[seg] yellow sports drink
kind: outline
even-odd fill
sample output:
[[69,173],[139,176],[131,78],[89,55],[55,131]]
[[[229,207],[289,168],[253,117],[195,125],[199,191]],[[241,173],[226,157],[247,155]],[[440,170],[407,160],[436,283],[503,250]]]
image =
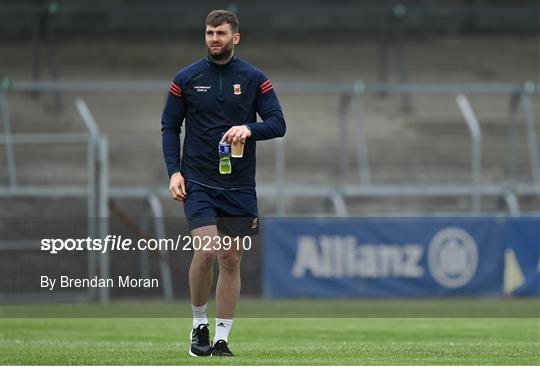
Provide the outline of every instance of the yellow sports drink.
[[218,148],[219,156],[219,170],[220,174],[231,174],[232,172],[231,157],[231,146],[228,142],[220,141]]

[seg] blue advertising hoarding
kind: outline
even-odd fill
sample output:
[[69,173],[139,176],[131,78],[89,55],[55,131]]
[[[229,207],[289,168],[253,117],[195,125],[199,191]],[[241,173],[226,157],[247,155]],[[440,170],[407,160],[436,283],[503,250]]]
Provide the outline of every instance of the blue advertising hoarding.
[[536,217],[523,217],[519,218],[508,218],[505,227],[503,241],[507,249],[511,249],[515,253],[520,270],[523,274],[524,278],[523,284],[513,291],[513,295],[519,296],[534,295],[540,295],[540,218]]
[[[520,263],[527,264],[527,280],[521,288],[524,295],[538,288],[539,218],[486,218],[278,218],[265,220],[263,230],[263,284],[265,295],[271,297],[420,297],[447,296],[497,296],[502,294],[505,249],[512,244]],[[529,269],[534,262],[534,270]]]

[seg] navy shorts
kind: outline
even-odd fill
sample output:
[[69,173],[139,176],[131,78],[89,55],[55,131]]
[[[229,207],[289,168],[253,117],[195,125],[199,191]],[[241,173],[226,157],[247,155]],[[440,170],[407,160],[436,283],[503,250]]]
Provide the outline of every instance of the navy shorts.
[[190,232],[191,230],[204,226],[211,225],[216,225],[218,230],[224,234],[231,236],[249,236],[258,234],[259,230],[257,202],[256,192],[254,188],[231,190],[215,189],[187,180],[186,184],[187,196],[184,202],[184,210]]

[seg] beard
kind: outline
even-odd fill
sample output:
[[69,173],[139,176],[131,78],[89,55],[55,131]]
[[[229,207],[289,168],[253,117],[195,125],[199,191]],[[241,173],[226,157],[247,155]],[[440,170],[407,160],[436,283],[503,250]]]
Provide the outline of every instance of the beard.
[[222,44],[221,48],[217,50],[213,51],[211,47],[207,47],[208,51],[208,55],[215,61],[217,62],[229,60],[232,55],[233,51],[233,43],[231,42],[227,44]]

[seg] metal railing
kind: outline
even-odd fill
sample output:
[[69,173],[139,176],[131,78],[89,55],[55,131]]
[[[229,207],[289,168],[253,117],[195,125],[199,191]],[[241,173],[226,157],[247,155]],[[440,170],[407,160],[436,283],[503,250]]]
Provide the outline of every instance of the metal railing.
[[[531,173],[534,185],[540,185],[540,169],[538,161],[538,145],[534,122],[534,113],[529,95],[540,93],[540,85],[531,82],[519,83],[380,83],[365,84],[361,81],[350,83],[319,83],[315,82],[275,83],[281,93],[318,93],[321,89],[328,93],[340,93],[340,104],[337,118],[340,128],[339,140],[344,141],[349,134],[350,119],[354,121],[360,184],[369,188],[371,180],[368,149],[364,132],[364,119],[362,115],[361,96],[368,94],[452,94],[501,94],[510,96],[509,112],[511,137],[515,137],[517,108],[520,101],[524,112]],[[25,92],[39,91],[46,92],[65,91],[120,92],[124,91],[139,92],[163,92],[167,82],[161,81],[143,81],[139,82],[121,81],[106,81],[102,82],[86,81],[26,81],[4,82],[1,95],[3,120],[7,122],[4,128],[6,151],[10,180],[16,180],[14,158],[10,137],[6,91]],[[285,146],[280,139],[276,139],[276,184],[281,187],[285,186]],[[340,144],[341,150],[340,176],[342,183],[349,175],[349,153],[344,144]],[[513,158],[510,165],[516,167],[515,146],[517,142],[512,138],[511,145]],[[475,155],[480,150],[475,146],[471,153],[471,166],[477,165]],[[278,203],[279,212],[283,213],[284,208],[283,203]],[[473,147],[480,142],[472,139]],[[478,178],[473,174],[473,181],[478,182]],[[472,169],[477,172],[479,167]]]
[[[105,238],[109,233],[108,224],[109,174],[108,140],[100,132],[97,124],[87,105],[82,98],[77,98],[75,103],[79,113],[89,133],[34,133],[12,134],[10,130],[10,121],[5,118],[7,109],[7,99],[4,93],[0,93],[0,98],[3,119],[4,135],[0,137],[0,143],[4,145],[12,158],[8,162],[9,186],[0,188],[0,197],[87,197],[87,223],[88,235],[93,238]],[[71,144],[74,143],[87,144],[86,155],[87,183],[86,187],[74,186],[52,186],[48,187],[28,186],[21,186],[17,184],[16,175],[16,168],[13,150],[13,146],[17,144]],[[110,260],[108,251],[99,255],[93,251],[88,251],[88,277],[92,278],[98,275],[105,280],[110,277]],[[146,189],[145,196],[154,218],[154,227],[158,238],[166,238],[163,219],[161,204],[154,194]],[[3,239],[0,250],[39,249],[39,244],[34,240],[18,240],[12,241]],[[172,282],[168,263],[162,260],[160,264],[165,299],[169,300],[173,298]],[[110,302],[110,290],[106,287],[101,287],[98,295],[95,288],[88,288],[88,299],[99,298],[100,302],[105,303]],[[78,292],[72,296],[81,297]]]
[[[340,134],[339,138],[342,142],[348,135],[350,120],[354,121],[358,162],[360,175],[360,183],[369,184],[371,177],[369,166],[368,148],[364,134],[364,119],[362,114],[361,99],[363,95],[398,95],[409,94],[454,95],[463,94],[508,95],[510,100],[509,109],[509,127],[511,136],[516,136],[517,109],[521,103],[524,114],[524,121],[526,129],[531,173],[535,184],[540,184],[540,170],[538,142],[534,123],[535,119],[530,96],[540,94],[540,83],[535,83],[528,81],[521,83],[369,83],[358,81],[350,83],[290,82],[278,82],[274,83],[281,93],[319,93],[323,90],[327,93],[336,93],[340,95],[339,109],[336,116],[340,127]],[[3,81],[4,89],[19,92],[41,91],[46,92],[70,91],[109,92],[163,92],[169,82],[161,81],[37,81],[23,81],[9,82]],[[348,168],[350,159],[348,151],[344,145],[340,144],[342,148],[340,155],[342,159],[340,166],[340,176],[342,180],[349,176]],[[515,153],[517,142],[512,138],[511,143],[511,161],[508,166],[514,167],[509,173],[514,174],[517,159]],[[276,169],[277,173],[281,175],[281,169]],[[284,149],[282,144],[278,149]]]
[[463,114],[467,124],[470,134],[472,143],[471,146],[471,175],[473,184],[475,187],[475,191],[472,196],[472,211],[477,212],[481,209],[481,198],[479,189],[481,184],[481,142],[482,140],[481,129],[476,116],[467,98],[460,93],[456,98],[457,103]]

